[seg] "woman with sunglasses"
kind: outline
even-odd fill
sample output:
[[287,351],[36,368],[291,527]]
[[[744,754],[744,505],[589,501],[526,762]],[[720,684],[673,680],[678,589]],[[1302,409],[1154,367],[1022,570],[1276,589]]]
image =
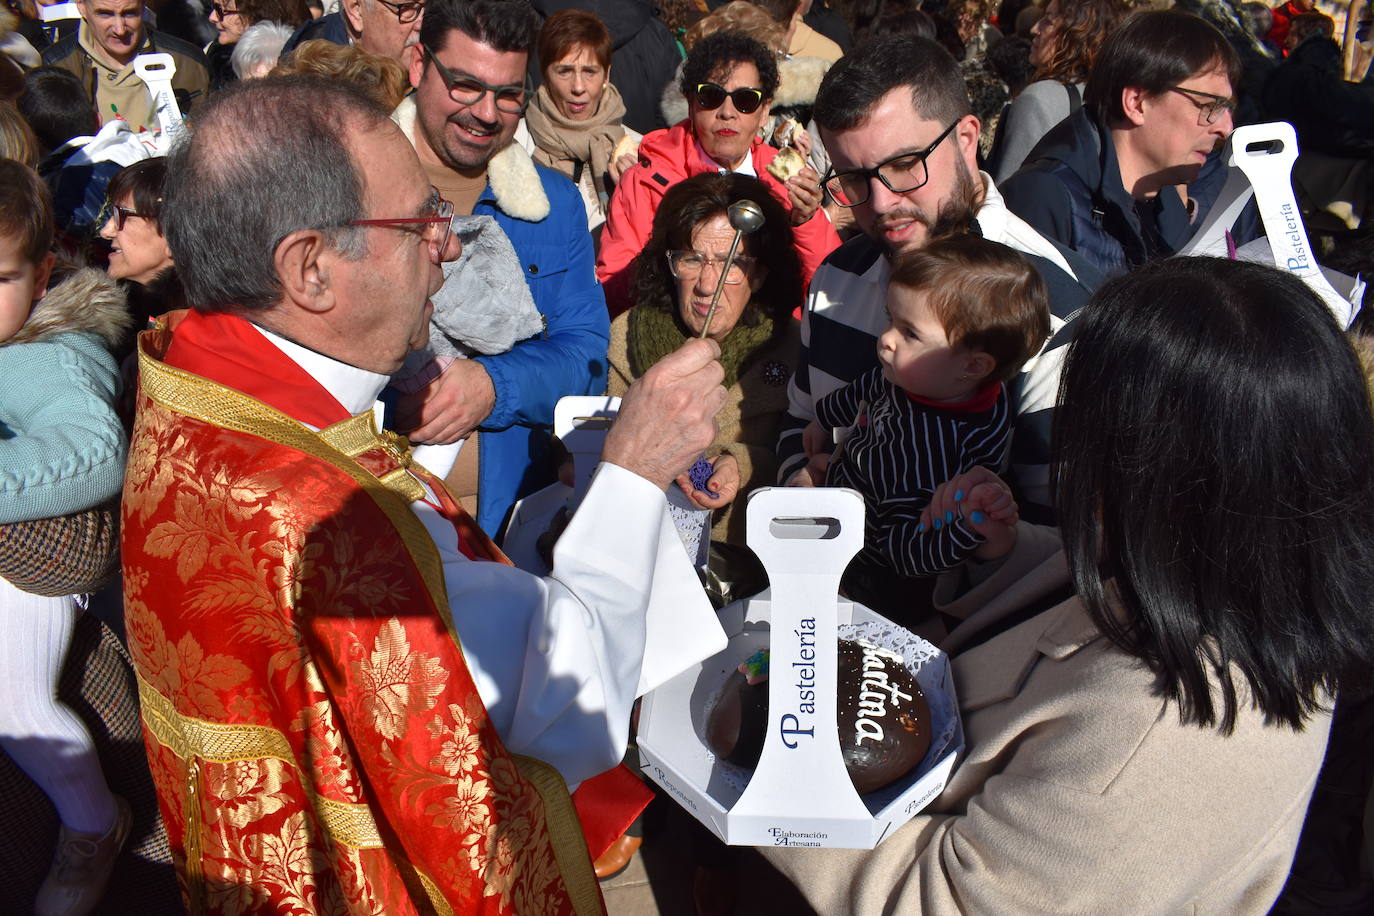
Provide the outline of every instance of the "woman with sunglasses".
[[107,189],[108,217],[99,234],[112,244],[107,271],[111,278],[126,282],[130,311],[135,317],[137,329],[141,330],[149,320],[171,310],[185,307],[184,291],[177,275],[170,250],[161,228],[162,191],[166,173],[166,160],[160,157],[136,162],[117,173],[110,181]]
[[775,56],[755,39],[736,32],[721,32],[703,39],[693,46],[682,69],[680,85],[689,105],[688,118],[673,127],[648,134],[641,143],[638,163],[625,172],[612,198],[597,263],[597,275],[604,285],[608,308],[614,317],[632,306],[631,263],[647,243],[656,213],[669,188],[692,176],[704,173],[738,173],[757,178],[783,208],[794,233],[794,245],[801,264],[803,285],[840,240],[827,215],[818,211],[821,200],[819,177],[809,166],[783,179],[769,169],[781,152],[761,140],[760,127],[766,122],[779,81]]
[[274,22],[294,29],[312,18],[305,0],[211,0],[208,18],[217,31],[217,39],[204,48],[209,66],[212,90],[235,80],[236,76],[231,64],[232,53],[238,41],[249,27],[260,22]]

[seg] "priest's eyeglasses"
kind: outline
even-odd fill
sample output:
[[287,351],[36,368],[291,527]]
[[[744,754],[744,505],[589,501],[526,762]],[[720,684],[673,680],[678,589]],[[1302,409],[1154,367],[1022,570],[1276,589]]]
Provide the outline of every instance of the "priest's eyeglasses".
[[428,243],[431,254],[437,261],[442,261],[444,253],[449,243],[449,238],[453,231],[453,223],[456,217],[455,209],[451,202],[441,197],[435,192],[436,202],[432,203],[433,215],[396,218],[361,219],[351,221],[346,225],[353,226],[393,228],[403,231],[416,232]]
[[902,194],[919,189],[929,181],[927,159],[950,134],[962,119],[957,119],[924,149],[912,152],[906,152],[880,163],[874,168],[837,171],[832,167],[823,180],[823,185],[834,200],[843,207],[855,207],[867,202],[870,196],[871,182],[875,178],[894,194]]
[[1199,110],[1199,126],[1210,125],[1216,122],[1223,112],[1233,112],[1236,107],[1235,99],[1186,88],[1181,86],[1171,87],[1169,91],[1181,94]]
[[[673,250],[666,253],[670,270],[674,277],[685,280],[696,280],[707,267],[712,267],[718,272],[724,265],[725,258],[712,256],[696,250]],[[737,285],[743,282],[747,273],[753,266],[756,260],[752,257],[736,255],[724,280],[726,285]]]
[[455,74],[442,64],[435,53],[426,45],[421,44],[422,49],[435,68],[453,100],[463,105],[477,105],[488,92],[494,95],[496,108],[500,111],[511,114],[522,114],[527,106],[531,93],[529,87],[512,85],[500,86],[490,85],[472,76]]

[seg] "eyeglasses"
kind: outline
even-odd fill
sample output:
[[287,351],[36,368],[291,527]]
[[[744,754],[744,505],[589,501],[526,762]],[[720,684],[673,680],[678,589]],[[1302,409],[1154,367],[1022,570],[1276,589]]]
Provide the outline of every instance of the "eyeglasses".
[[400,229],[404,231],[417,231],[409,227],[420,226],[419,233],[429,246],[431,254],[436,261],[441,261],[450,235],[453,231],[453,223],[456,217],[454,206],[450,201],[438,196],[435,190],[432,205],[434,210],[433,215],[397,218],[358,219],[349,222],[347,226],[379,227]]
[[1235,99],[1178,86],[1168,90],[1184,95],[1199,111],[1199,126],[1214,124],[1223,112],[1233,112],[1236,107]]
[[[696,280],[707,266],[714,266],[718,271],[724,264],[725,258],[712,256],[695,250],[673,250],[666,253],[670,270],[674,277],[685,280]],[[744,281],[746,273],[750,271],[755,263],[755,259],[751,257],[736,255],[724,280],[726,285],[738,285]]]
[[221,4],[217,3],[211,3],[210,8],[211,12],[222,20],[224,20],[231,16],[239,15],[241,11],[234,8],[228,8]]
[[727,98],[731,99],[737,111],[741,114],[751,114],[761,106],[765,94],[759,88],[743,87],[728,91],[723,87],[711,82],[705,82],[696,85],[694,92],[699,108],[707,111],[714,110],[722,106]]
[[845,207],[855,207],[867,202],[870,196],[872,178],[876,178],[893,194],[902,194],[916,190],[925,185],[929,179],[927,159],[959,123],[960,118],[950,125],[927,147],[919,151],[903,153],[868,169],[860,169],[838,172],[831,168],[822,182],[834,201]]
[[113,205],[112,208],[117,230],[122,231],[127,220],[134,217],[149,219],[154,218],[149,215],[141,213],[135,210],[118,205]]
[[467,75],[456,75],[446,68],[428,46],[422,45],[423,50],[433,64],[453,100],[464,105],[476,105],[489,92],[494,95],[496,108],[504,113],[523,114],[532,91],[526,86],[494,86]]
[[396,16],[399,23],[406,24],[414,22],[422,13],[425,5],[423,0],[407,0],[407,2],[395,3],[384,0],[376,0]]

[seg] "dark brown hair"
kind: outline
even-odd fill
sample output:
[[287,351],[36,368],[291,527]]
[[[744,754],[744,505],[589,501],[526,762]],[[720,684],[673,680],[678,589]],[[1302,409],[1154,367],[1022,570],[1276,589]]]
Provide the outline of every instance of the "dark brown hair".
[[[1053,80],[1065,83],[1080,83],[1085,81],[1094,63],[1112,31],[1130,15],[1131,7],[1127,0],[1059,0],[1054,32],[1050,38],[1045,62],[1040,65],[1032,77],[1037,80]],[[1047,11],[1039,26],[1042,30],[1049,24]]]
[[580,9],[563,9],[552,14],[545,21],[537,38],[537,53],[541,68],[546,68],[574,53],[581,46],[588,48],[601,66],[609,70],[611,64],[613,43],[610,33],[603,21],[596,14]]
[[756,324],[761,313],[767,312],[780,327],[802,301],[801,267],[788,213],[761,181],[749,176],[709,172],[690,177],[667,190],[655,213],[651,237],[633,264],[635,306],[654,308],[677,315],[676,281],[668,267],[666,252],[690,248],[693,231],[710,218],[725,213],[731,204],[748,199],[759,205],[765,217],[763,228],[742,238],[739,253],[753,258],[768,271],[761,285],[743,312],[739,323],[749,326]]
[[52,246],[54,235],[54,222],[51,192],[35,171],[24,164],[11,159],[0,158],[0,236],[18,239],[19,245],[27,261],[36,264],[48,253]]
[[112,205],[127,197],[132,197],[134,210],[144,217],[151,219],[160,231],[163,205],[163,188],[167,173],[166,160],[163,156],[134,162],[114,175],[107,186],[107,199]]
[[889,286],[921,293],[940,323],[951,347],[962,347],[987,353],[997,361],[989,379],[1005,382],[1014,378],[1025,362],[1037,353],[1051,331],[1046,289],[1040,275],[1024,256],[1009,247],[972,235],[961,235],[935,240],[921,249],[900,253],[893,267]]

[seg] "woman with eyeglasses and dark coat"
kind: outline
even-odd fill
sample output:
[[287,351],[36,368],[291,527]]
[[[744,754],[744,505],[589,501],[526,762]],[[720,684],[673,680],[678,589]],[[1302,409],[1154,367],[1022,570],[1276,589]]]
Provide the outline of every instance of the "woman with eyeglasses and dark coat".
[[689,104],[688,118],[673,127],[648,134],[641,143],[638,163],[625,171],[611,199],[597,263],[597,274],[604,286],[610,315],[617,315],[633,305],[631,263],[648,242],[655,215],[668,189],[687,178],[703,173],[742,174],[761,180],[787,214],[802,270],[803,288],[824,258],[839,245],[838,234],[821,208],[819,176],[809,166],[790,173],[774,164],[781,151],[765,143],[758,131],[767,119],[779,80],[775,57],[756,40],[740,33],[722,32],[702,40],[693,47],[682,70],[681,86]]
[[249,27],[260,22],[274,22],[294,29],[311,20],[309,8],[304,0],[215,0],[209,4],[209,21],[217,31],[216,39],[205,47],[204,51],[209,65],[212,89],[220,88],[236,79],[231,63],[232,53],[239,40]]
[[113,280],[124,281],[130,313],[134,316],[136,330],[144,329],[150,320],[168,311],[186,307],[185,294],[162,230],[161,219],[166,160],[160,157],[134,162],[114,175],[107,188],[107,218],[100,231],[100,236],[111,243],[107,272]]

